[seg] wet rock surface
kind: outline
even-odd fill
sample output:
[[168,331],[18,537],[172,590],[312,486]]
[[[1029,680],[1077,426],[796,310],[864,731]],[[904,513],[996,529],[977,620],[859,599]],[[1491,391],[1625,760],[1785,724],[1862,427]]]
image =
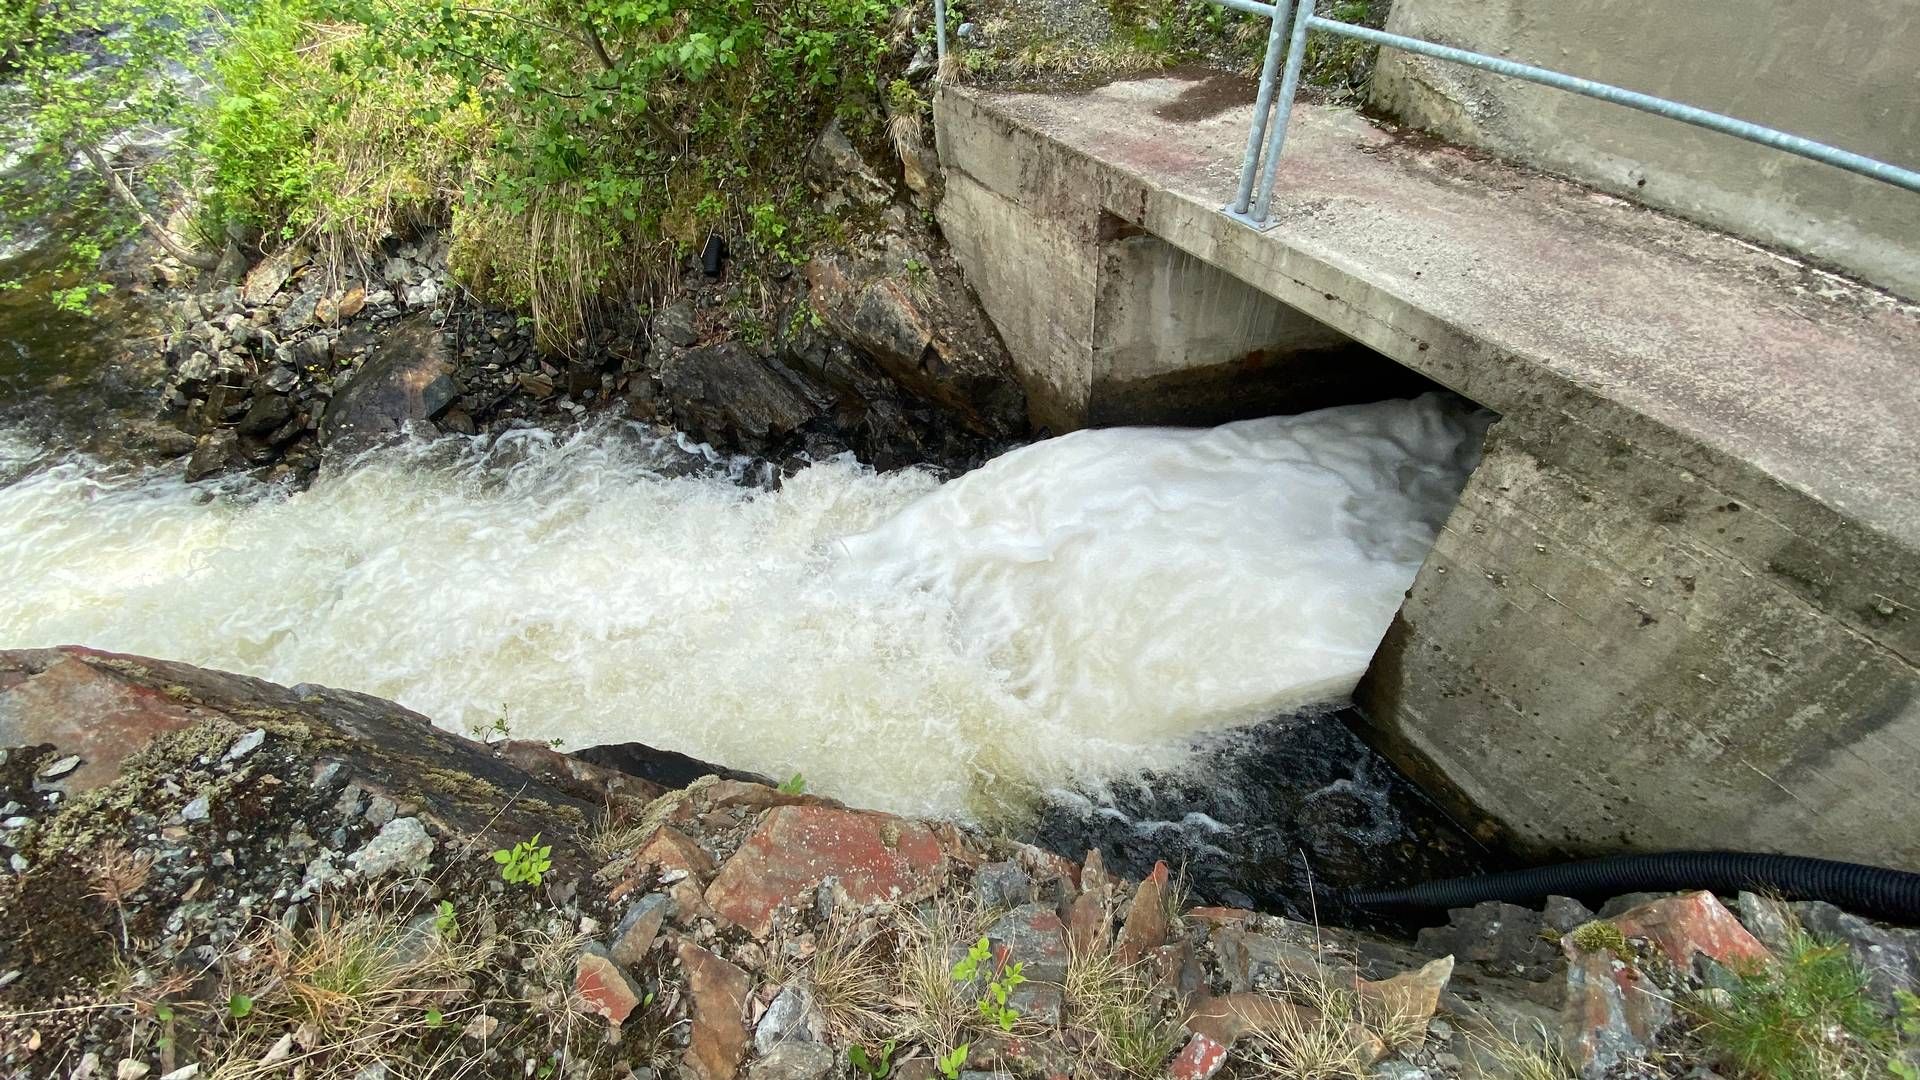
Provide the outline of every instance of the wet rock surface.
[[1035,841],[1060,852],[1099,848],[1115,868],[1132,877],[1146,877],[1160,860],[1183,869],[1183,884],[1198,902],[1279,911],[1304,920],[1320,915],[1366,919],[1364,914],[1341,911],[1337,893],[1344,888],[1417,882],[1499,868],[1499,861],[1454,824],[1347,726],[1341,713],[1280,718],[1213,740],[1198,752],[1201,765],[1166,774],[1147,772],[1132,782],[1100,791],[1059,793],[1041,809],[1032,831]]

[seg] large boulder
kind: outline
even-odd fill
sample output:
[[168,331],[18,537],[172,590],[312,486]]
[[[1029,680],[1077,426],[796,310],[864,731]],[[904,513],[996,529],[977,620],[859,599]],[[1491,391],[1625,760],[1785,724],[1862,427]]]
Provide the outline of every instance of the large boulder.
[[350,453],[369,447],[404,430],[408,425],[428,422],[450,407],[459,391],[452,378],[454,367],[438,328],[431,319],[421,314],[400,322],[357,371],[341,384],[327,409],[320,428],[321,442],[330,449]]
[[904,236],[888,234],[874,251],[859,254],[836,252],[817,255],[807,271],[812,306],[830,330],[872,359],[888,376],[911,395],[955,414],[971,429],[983,435],[1004,436],[1020,432],[1025,424],[1025,401],[1004,346],[955,267],[945,255]]
[[759,453],[771,451],[787,437],[823,413],[832,399],[799,373],[739,342],[727,342],[677,352],[668,358],[659,370],[663,390],[673,404],[677,426],[706,441]]

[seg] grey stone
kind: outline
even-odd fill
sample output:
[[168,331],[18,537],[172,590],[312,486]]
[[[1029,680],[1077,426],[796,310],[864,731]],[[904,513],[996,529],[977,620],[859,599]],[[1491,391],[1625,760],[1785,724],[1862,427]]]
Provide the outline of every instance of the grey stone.
[[215,373],[212,358],[205,352],[196,350],[181,362],[176,372],[177,379],[182,383],[203,383],[211,379]]
[[204,794],[192,799],[184,805],[180,813],[183,820],[191,822],[205,821],[210,815],[210,798]]
[[284,394],[293,390],[298,384],[298,374],[288,366],[276,365],[262,378],[262,385],[272,392]]
[[1067,974],[1069,952],[1066,929],[1052,905],[1035,903],[1013,909],[992,924],[986,935],[994,946],[996,957],[1003,957],[1005,963],[1021,963],[1027,981],[1014,990],[1008,1004],[1022,1015],[1049,1024],[1058,1024],[1063,1004],[1062,988]]
[[278,318],[277,325],[282,332],[290,333],[305,329],[316,324],[315,312],[322,295],[317,288],[310,288],[296,296]]
[[265,435],[280,427],[290,419],[293,413],[291,402],[285,395],[268,393],[257,396],[238,425],[238,429],[242,434],[255,435]]
[[660,380],[682,428],[707,441],[754,451],[766,450],[823,412],[831,397],[785,366],[764,358],[739,342],[727,342],[680,352],[665,362]]
[[363,815],[365,820],[374,826],[382,828],[394,820],[398,809],[394,801],[386,796],[376,794],[370,798]]
[[364,449],[400,432],[408,423],[429,420],[446,409],[458,392],[449,377],[453,366],[439,330],[427,316],[413,316],[395,328],[358,369],[339,384],[320,424],[320,440],[331,448],[352,452]]
[[1547,899],[1542,915],[1542,921],[1547,927],[1564,934],[1594,919],[1594,913],[1578,900],[1562,896],[1551,896]]
[[637,967],[644,959],[665,920],[672,916],[675,906],[668,894],[652,893],[639,898],[630,905],[615,928],[610,953],[615,961],[630,969]]
[[[1474,964],[1488,974],[1517,976],[1535,982],[1545,982],[1558,970],[1559,949],[1545,932],[1549,929],[1542,913],[1510,903],[1488,902],[1466,908],[1450,910],[1446,927],[1420,929],[1417,939],[1419,949],[1432,955],[1451,954],[1459,961]],[[1563,906],[1555,912],[1562,920],[1573,913]]]
[[1896,928],[1871,922],[1828,903],[1815,901],[1794,904],[1791,908],[1805,930],[1817,939],[1845,943],[1868,976],[1869,994],[1886,1006],[1893,1007],[1896,991],[1920,992],[1920,930]]
[[761,1055],[766,1055],[785,1045],[797,1042],[820,1043],[826,1040],[825,1019],[809,989],[804,984],[794,983],[785,987],[768,1007],[754,1031],[754,1046]]
[[435,848],[435,843],[417,817],[396,818],[383,827],[377,836],[363,848],[349,856],[349,862],[366,877],[378,877],[391,872],[417,873],[424,869]]
[[197,446],[187,460],[184,471],[185,479],[191,483],[220,472],[236,460],[238,447],[238,436],[232,429],[222,428],[202,436]]
[[1032,882],[1027,872],[1017,862],[1007,861],[982,865],[976,872],[974,886],[976,897],[982,906],[990,910],[1019,907],[1034,901]]
[[816,1042],[787,1042],[763,1054],[748,1069],[749,1080],[821,1080],[834,1073],[839,1059],[831,1048]]
[[51,763],[39,770],[37,777],[42,780],[49,780],[63,777],[75,770],[81,762],[81,758],[77,755],[67,755]]
[[310,785],[313,790],[326,793],[345,781],[348,770],[344,762],[336,761],[329,761],[316,771]]
[[1743,890],[1738,895],[1736,903],[1740,920],[1749,932],[1769,949],[1777,952],[1786,946],[1790,933],[1791,910],[1784,904],[1771,898]]
[[665,307],[653,319],[653,333],[673,345],[681,347],[693,347],[698,341],[698,334],[695,328],[694,308],[691,302],[683,301]]
[[405,292],[405,300],[408,308],[420,308],[429,307],[437,303],[441,297],[439,286],[434,280],[429,279],[417,285],[408,287]]

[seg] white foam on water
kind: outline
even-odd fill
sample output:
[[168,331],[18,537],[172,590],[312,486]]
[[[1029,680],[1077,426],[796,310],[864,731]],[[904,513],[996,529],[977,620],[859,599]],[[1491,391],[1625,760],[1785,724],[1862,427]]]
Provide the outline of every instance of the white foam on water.
[[1351,692],[1478,453],[1483,421],[1451,400],[1432,396],[1203,429],[1115,429],[1077,433],[1014,451],[944,486],[918,470],[878,475],[845,458],[811,465],[771,491],[742,486],[713,454],[617,424],[562,437],[528,430],[493,441],[454,438],[377,450],[296,496],[240,481],[194,487],[161,473],[125,475],[84,460],[39,467],[0,492],[0,648],[74,643],[182,660],[285,682],[318,682],[393,698],[457,731],[506,715],[515,735],[581,745],[634,740],[777,776],[805,773],[813,790],[904,813],[972,816],[1044,788],[1112,779],[1178,763],[1189,737]]

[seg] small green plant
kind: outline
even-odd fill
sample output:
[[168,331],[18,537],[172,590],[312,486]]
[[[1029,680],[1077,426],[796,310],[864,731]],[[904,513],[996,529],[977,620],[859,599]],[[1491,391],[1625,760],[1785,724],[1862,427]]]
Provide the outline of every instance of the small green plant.
[[450,938],[457,935],[459,928],[458,918],[453,904],[446,900],[440,900],[433,922],[436,934],[443,938]]
[[[1910,991],[1898,990],[1895,994],[1897,1012],[1894,1023],[1900,1039],[1910,1045],[1920,1045],[1920,996]],[[1888,1056],[1887,1070],[1899,1080],[1920,1080],[1920,1067],[1897,1050]]]
[[807,782],[803,774],[796,772],[793,776],[779,785],[777,789],[780,793],[788,795],[799,795],[804,794],[807,788]]
[[977,1009],[982,1017],[1005,1031],[1011,1031],[1020,1014],[1008,1001],[1016,988],[1027,981],[1023,973],[1023,963],[1013,963],[998,970],[994,970],[991,943],[984,935],[969,950],[967,956],[953,966],[951,977],[956,983],[969,984],[985,979],[987,992],[978,1000]]
[[531,840],[518,842],[512,849],[495,850],[492,854],[493,860],[502,867],[500,872],[503,879],[510,884],[525,884],[536,888],[541,884],[544,874],[551,869],[551,845],[540,845],[541,834],[536,834]]
[[507,741],[512,738],[511,722],[508,706],[503,702],[498,716],[486,721],[469,725],[470,735],[481,742],[489,744]]
[[942,1075],[949,1080],[957,1080],[967,1060],[970,1044],[962,1043],[947,1054],[940,1056],[936,1061],[937,1066]]
[[254,1002],[250,996],[244,994],[236,993],[229,996],[227,1007],[229,1017],[236,1020],[244,1019],[253,1012]]
[[1775,1080],[1824,1080],[1871,1075],[1876,1065],[1894,1058],[1899,1030],[1867,993],[1868,979],[1845,945],[1820,941],[1796,925],[1791,927],[1773,962],[1737,972],[1729,984],[1704,995],[1691,1009],[1700,1024],[1697,1034],[1717,1063],[1742,1075]]
[[882,1080],[892,1069],[892,1056],[896,1048],[896,1040],[888,1040],[875,1054],[869,1055],[865,1048],[857,1044],[849,1048],[848,1054],[849,1062],[861,1074],[875,1080]]
[[424,1019],[426,1026],[430,1029],[436,1029],[442,1026],[444,1019],[443,1013],[438,1008],[430,1007],[425,1010]]

